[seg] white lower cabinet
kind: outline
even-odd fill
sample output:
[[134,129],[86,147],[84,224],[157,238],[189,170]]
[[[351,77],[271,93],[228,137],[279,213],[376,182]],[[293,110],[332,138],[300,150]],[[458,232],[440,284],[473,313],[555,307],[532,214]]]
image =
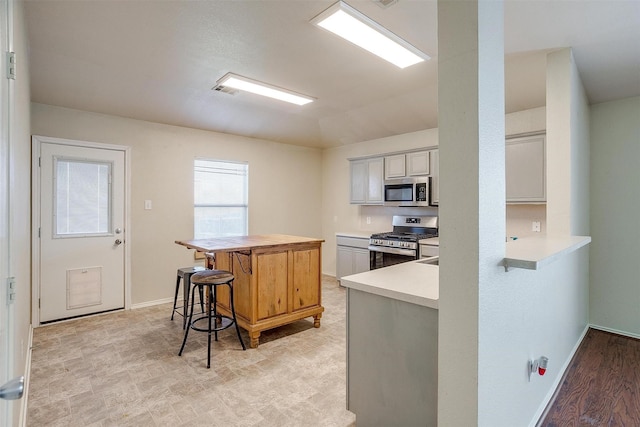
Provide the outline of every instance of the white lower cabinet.
[[339,281],[342,277],[354,274],[369,271],[370,267],[370,262],[368,246],[369,242],[369,238],[348,237],[344,236],[337,236],[336,265],[336,277]]

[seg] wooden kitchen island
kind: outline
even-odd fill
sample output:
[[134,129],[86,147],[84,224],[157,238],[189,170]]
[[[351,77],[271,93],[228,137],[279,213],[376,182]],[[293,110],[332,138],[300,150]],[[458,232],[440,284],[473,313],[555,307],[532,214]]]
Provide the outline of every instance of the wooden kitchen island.
[[[320,319],[324,310],[321,304],[321,245],[324,240],[311,238],[276,234],[176,241],[176,243],[197,251],[213,254],[216,266],[212,266],[211,257],[207,257],[207,267],[230,271],[236,276],[233,284],[235,309],[239,326],[248,331],[250,338],[250,348],[258,347],[261,332],[308,317],[314,317],[314,327],[320,327]],[[229,293],[227,288],[221,286],[217,295],[218,309],[221,314],[230,316]]]

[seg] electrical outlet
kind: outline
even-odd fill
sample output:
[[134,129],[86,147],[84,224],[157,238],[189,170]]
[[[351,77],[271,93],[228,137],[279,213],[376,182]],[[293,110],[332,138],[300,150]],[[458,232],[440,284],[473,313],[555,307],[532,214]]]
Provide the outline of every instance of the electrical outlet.
[[541,223],[539,221],[536,221],[532,222],[532,231],[535,232],[540,232],[541,230]]
[[13,304],[15,302],[16,296],[16,281],[15,277],[8,277],[7,280],[7,305]]
[[371,217],[367,216],[366,219],[366,224],[371,224]]

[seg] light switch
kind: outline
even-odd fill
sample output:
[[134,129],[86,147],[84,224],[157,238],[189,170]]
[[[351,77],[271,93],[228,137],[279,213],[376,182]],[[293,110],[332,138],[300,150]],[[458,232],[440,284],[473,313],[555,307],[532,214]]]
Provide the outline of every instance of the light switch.
[[144,206],[145,210],[151,210],[152,208],[152,201],[150,200],[145,200]]

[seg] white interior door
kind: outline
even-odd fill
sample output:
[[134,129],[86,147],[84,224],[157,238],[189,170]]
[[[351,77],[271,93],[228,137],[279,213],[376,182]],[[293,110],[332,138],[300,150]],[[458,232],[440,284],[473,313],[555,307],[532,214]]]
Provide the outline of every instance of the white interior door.
[[125,152],[121,150],[43,142],[40,146],[40,227],[40,323],[124,308],[125,300]]

